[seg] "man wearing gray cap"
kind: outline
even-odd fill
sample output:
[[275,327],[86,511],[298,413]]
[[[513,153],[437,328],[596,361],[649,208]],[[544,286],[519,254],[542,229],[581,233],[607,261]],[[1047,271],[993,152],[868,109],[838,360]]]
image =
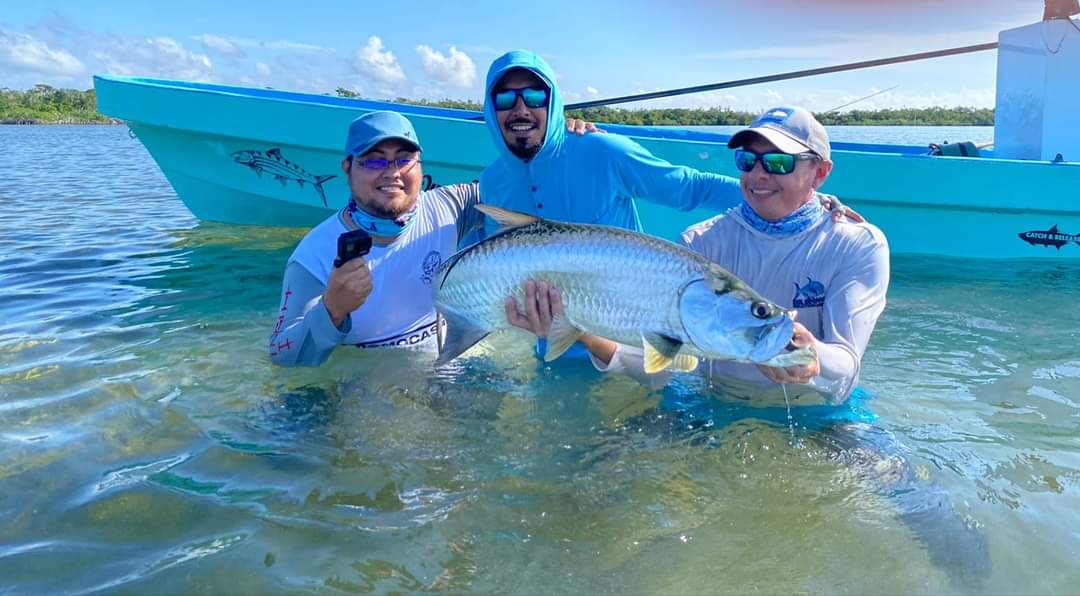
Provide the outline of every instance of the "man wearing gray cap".
[[[739,171],[744,202],[723,214],[690,227],[683,233],[683,243],[735,274],[769,300],[797,311],[796,333],[792,341],[798,346],[812,345],[818,359],[809,365],[779,368],[720,361],[703,362],[701,372],[720,385],[741,396],[760,398],[783,385],[804,385],[808,391],[788,387],[793,403],[837,403],[845,401],[858,382],[861,357],[884,306],[889,278],[889,250],[884,234],[872,224],[827,217],[818,190],[833,170],[827,132],[808,110],[796,107],[776,107],[765,112],[748,127],[734,135],[729,142]],[[640,376],[639,356],[626,346],[591,346],[595,364],[603,370],[619,370]],[[650,384],[667,381],[663,377],[651,379]]]

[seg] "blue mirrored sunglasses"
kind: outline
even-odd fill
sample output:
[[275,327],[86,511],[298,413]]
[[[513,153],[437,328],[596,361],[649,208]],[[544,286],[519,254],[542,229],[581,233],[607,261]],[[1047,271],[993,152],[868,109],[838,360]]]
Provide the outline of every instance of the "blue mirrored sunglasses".
[[374,159],[363,159],[356,157],[353,162],[359,165],[365,170],[370,171],[381,171],[389,168],[391,164],[396,164],[397,168],[402,171],[406,171],[421,160],[415,157],[394,159],[395,160],[372,158]]
[[796,162],[803,160],[815,160],[820,158],[815,154],[811,153],[791,154],[779,152],[756,153],[748,150],[738,149],[734,153],[736,167],[742,172],[751,172],[755,164],[760,161],[765,171],[771,174],[785,175],[794,171]]
[[516,103],[518,97],[521,97],[525,104],[529,108],[541,108],[547,106],[549,99],[549,93],[546,88],[538,87],[529,87],[518,89],[506,89],[502,91],[494,92],[492,95],[495,111],[503,111],[511,109]]

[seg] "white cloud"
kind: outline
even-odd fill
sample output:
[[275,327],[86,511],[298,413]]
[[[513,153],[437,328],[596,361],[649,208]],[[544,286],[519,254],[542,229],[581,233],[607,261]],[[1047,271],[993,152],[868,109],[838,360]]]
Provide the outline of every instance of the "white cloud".
[[257,72],[260,76],[264,78],[268,77],[272,74],[272,70],[268,64],[261,62],[257,62],[255,66]]
[[449,50],[449,55],[445,55],[426,45],[419,45],[415,48],[420,57],[424,69],[428,76],[437,81],[446,83],[459,88],[468,88],[476,83],[476,69],[475,65],[469,56],[452,45]]
[[594,97],[594,98],[599,96],[599,91],[595,88],[591,86],[586,86],[586,94],[590,97]]
[[262,48],[291,51],[300,51],[326,53],[335,53],[336,49],[332,48],[299,42],[294,42],[286,40],[277,40],[266,42],[255,42]]
[[406,79],[405,75],[392,52],[384,51],[383,41],[378,36],[371,36],[366,46],[356,51],[353,66],[358,72],[380,83],[389,84],[403,83]]
[[77,58],[63,49],[54,49],[45,43],[29,35],[0,30],[0,65],[33,74],[66,77],[74,77],[84,74],[86,69],[83,63]]
[[333,48],[288,40],[276,40],[268,41],[244,38],[232,37],[227,39],[240,48],[252,48],[270,50],[297,51],[304,52],[327,53],[334,53],[337,51]]
[[214,51],[225,56],[238,58],[242,58],[245,55],[242,49],[231,39],[207,33],[195,37],[202,42],[204,50],[209,51]]
[[189,51],[174,39],[167,37],[145,38],[127,38],[109,37],[99,50],[92,54],[101,69],[110,74],[129,75],[140,75],[201,81],[213,80],[213,64],[207,55]]

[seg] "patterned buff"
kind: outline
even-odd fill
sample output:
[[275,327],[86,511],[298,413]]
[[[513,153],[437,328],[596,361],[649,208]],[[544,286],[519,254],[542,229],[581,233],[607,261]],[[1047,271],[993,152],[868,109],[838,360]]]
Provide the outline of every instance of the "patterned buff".
[[763,219],[745,202],[741,203],[741,215],[753,228],[770,236],[781,238],[791,237],[811,227],[819,221],[825,212],[819,200],[813,198],[783,219],[773,222]]
[[394,220],[372,216],[358,206],[354,199],[350,198],[345,210],[358,227],[376,236],[392,237],[404,233],[410,226],[416,211],[416,205],[409,211],[398,218]]

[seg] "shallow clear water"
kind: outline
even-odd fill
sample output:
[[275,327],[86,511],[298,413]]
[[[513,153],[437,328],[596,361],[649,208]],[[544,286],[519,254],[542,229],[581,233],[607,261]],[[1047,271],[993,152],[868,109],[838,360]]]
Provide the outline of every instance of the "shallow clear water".
[[271,368],[264,347],[276,313],[281,271],[300,231],[200,224],[187,213],[141,146],[123,127],[0,127],[0,571],[0,593],[242,593],[472,592],[487,593],[1075,593],[1080,581],[1080,342],[1075,305],[1080,293],[1080,262],[987,262],[895,257],[889,304],[865,359],[862,384],[871,394],[877,426],[838,433],[747,418],[725,425],[729,413],[687,380],[663,400],[622,379],[596,379],[581,369],[536,367],[523,336],[501,335],[485,353],[435,377],[424,359],[404,353],[364,354],[342,348],[317,371]]

